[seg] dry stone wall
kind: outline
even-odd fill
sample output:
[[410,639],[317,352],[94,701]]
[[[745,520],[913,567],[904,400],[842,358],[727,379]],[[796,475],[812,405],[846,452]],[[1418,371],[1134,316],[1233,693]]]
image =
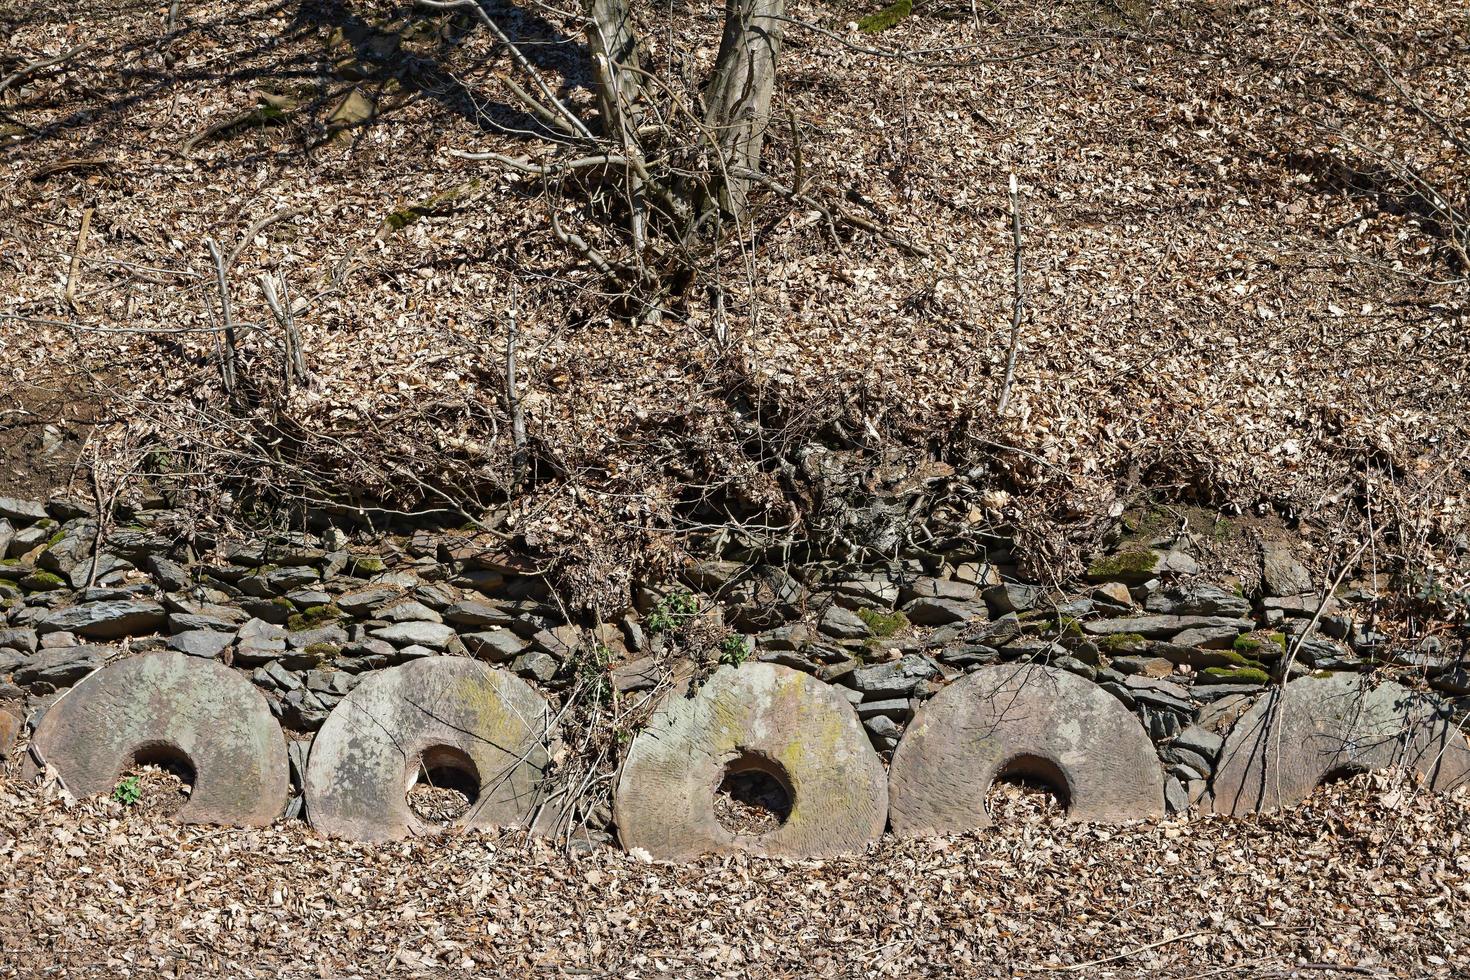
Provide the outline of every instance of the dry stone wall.
[[[310,739],[327,724],[337,758],[328,781],[374,768],[387,783],[412,777],[383,754],[400,733],[344,740],[333,711],[408,690],[421,713],[451,706],[412,734],[421,742],[438,726],[473,732],[475,712],[545,710],[489,730],[517,733],[495,762],[469,742],[450,747],[478,766],[514,770],[514,797],[535,796],[534,775],[552,758],[553,717],[568,688],[591,669],[622,696],[650,691],[686,653],[698,653],[679,698],[724,695],[717,709],[665,704],[650,726],[677,725],[680,739],[731,759],[792,748],[801,733],[772,731],[759,703],[747,705],[759,733],[732,726],[730,691],[806,698],[779,678],[755,685],[750,662],[802,678],[844,714],[843,752],[859,733],[873,759],[844,762],[864,788],[841,806],[798,799],[792,813],[847,812],[853,841],[882,829],[890,801],[865,798],[885,763],[949,757],[982,783],[1008,771],[1041,779],[1078,803],[1076,815],[1143,816],[1198,808],[1237,813],[1286,802],[1311,788],[1336,740],[1356,744],[1351,727],[1290,722],[1291,740],[1317,753],[1287,794],[1244,799],[1261,763],[1260,739],[1287,702],[1318,703],[1299,680],[1338,676],[1374,704],[1379,730],[1399,711],[1411,730],[1401,744],[1347,757],[1343,770],[1399,762],[1417,765],[1442,789],[1465,778],[1465,742],[1457,727],[1470,679],[1456,652],[1430,642],[1405,650],[1371,627],[1363,590],[1350,587],[1324,599],[1287,548],[1269,547],[1260,557],[1260,595],[1201,580],[1194,556],[1169,540],[1135,542],[1095,560],[1084,583],[1063,594],[1017,579],[1004,538],[983,549],[858,566],[819,562],[794,567],[716,559],[690,563],[677,582],[646,585],[611,623],[569,623],[533,561],[469,534],[429,533],[357,541],[341,530],[281,533],[244,545],[213,546],[161,502],[119,516],[105,536],[82,503],[0,499],[0,751],[30,731],[29,751],[65,756],[85,734],[63,726],[69,690],[116,673],[114,665],[147,655],[200,663],[244,681],[285,734],[291,787],[286,815],[299,816],[314,792],[326,801],[335,787],[312,784]],[[761,850],[760,843],[721,836],[702,812],[719,767],[672,770],[644,733],[628,756],[682,793],[685,809],[655,834],[680,855],[700,848]],[[983,786],[921,787],[936,771],[930,764],[903,775],[904,811],[920,829],[963,829],[957,809],[983,807]],[[405,814],[368,815],[359,801],[399,791],[386,783],[356,797],[338,832],[382,837],[414,830]],[[450,657],[505,676],[457,702],[423,665]],[[217,681],[199,688],[180,683],[170,704],[181,713],[220,709]],[[1121,775],[1089,767],[1087,754],[1113,752],[1120,738],[1130,746],[1128,766],[1153,769]],[[1032,677],[1033,715],[1016,720],[1008,677]],[[1061,716],[1107,718],[1109,744],[1089,728],[1057,737]],[[979,743],[941,729],[950,717],[993,722]],[[818,767],[775,774],[827,787],[832,771]],[[611,840],[613,815],[604,812],[589,830]],[[1226,805],[1210,789],[1227,778],[1235,795]],[[512,805],[489,811],[499,823],[516,819]],[[1249,725],[1256,749],[1231,743]],[[812,741],[839,737],[832,720]],[[1262,698],[1284,680],[1289,694]],[[1108,780],[1127,784],[1108,798]]]

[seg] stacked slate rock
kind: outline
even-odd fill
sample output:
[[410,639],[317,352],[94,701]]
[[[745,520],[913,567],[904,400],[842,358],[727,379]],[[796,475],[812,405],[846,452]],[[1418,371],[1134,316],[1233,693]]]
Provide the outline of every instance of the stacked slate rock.
[[1436,640],[1411,649],[1391,648],[1361,610],[1374,596],[1353,586],[1325,599],[1284,543],[1263,547],[1254,594],[1201,580],[1195,558],[1171,541],[1132,542],[1096,559],[1078,588],[1064,594],[1020,580],[1006,544],[863,565],[827,561],[787,567],[761,563],[759,554],[728,554],[688,564],[677,582],[643,584],[631,608],[614,611],[606,623],[568,623],[535,564],[494,541],[455,532],[354,540],[342,529],[284,533],[230,546],[191,538],[189,521],[160,502],[114,515],[104,535],[86,506],[62,499],[40,502],[0,497],[0,701],[35,721],[56,696],[114,658],[161,647],[231,665],[256,683],[285,727],[299,739],[321,727],[328,714],[368,673],[430,656],[473,657],[515,672],[550,695],[602,671],[619,696],[648,691],[690,646],[690,624],[703,624],[707,656],[784,664],[835,685],[853,705],[877,750],[888,758],[921,703],[965,672],[999,662],[1044,662],[1094,681],[1132,711],[1159,748],[1170,807],[1179,811],[1198,799],[1211,777],[1222,734],[1267,684],[1313,671],[1391,669],[1403,683],[1422,682],[1452,696],[1470,696],[1470,674],[1449,646]]

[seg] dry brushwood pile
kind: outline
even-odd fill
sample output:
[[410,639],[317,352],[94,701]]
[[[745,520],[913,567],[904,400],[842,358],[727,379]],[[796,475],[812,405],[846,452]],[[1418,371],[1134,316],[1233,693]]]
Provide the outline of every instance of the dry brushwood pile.
[[1303,807],[1242,822],[1201,819],[1100,829],[1060,823],[1044,811],[1012,808],[1007,822],[983,834],[944,840],[885,841],[863,856],[823,862],[756,860],[740,856],[679,865],[651,864],[606,848],[573,859],[545,844],[476,833],[378,846],[325,841],[294,825],[228,833],[171,824],[105,799],[68,804],[50,792],[10,785],[0,792],[0,969],[31,975],[44,962],[50,977],[221,975],[238,977],[467,976],[781,977],[922,976],[1327,978],[1462,975],[1470,960],[1463,933],[1470,868],[1458,844],[1470,821],[1464,797],[1420,794],[1387,773],[1324,787]]
[[[255,505],[343,500],[401,511],[436,507],[490,521],[619,592],[625,568],[653,568],[730,530],[775,547],[821,539],[833,496],[917,481],[933,490],[914,519],[958,526],[1034,519],[1043,557],[1065,574],[1096,523],[1144,488],[1203,503],[1372,528],[1380,551],[1456,584],[1466,523],[1467,69],[1462,16],[1453,6],[1175,3],[920,4],[881,34],[855,30],[861,10],[805,2],[786,11],[769,128],[737,214],[656,202],[720,197],[697,92],[716,60],[722,18],[710,4],[634,10],[642,85],[623,149],[612,152],[577,9],[491,4],[474,16],[441,4],[315,2],[9,6],[0,65],[0,355],[7,464],[20,491],[53,452],[86,465],[47,470],[105,498],[166,475],[189,491],[208,523],[259,520]],[[1015,253],[1007,181],[1018,179],[1024,297],[1012,342]],[[650,176],[645,193],[606,158],[636,150]],[[628,201],[646,209],[639,252],[628,231]],[[813,454],[844,461],[840,482]]]

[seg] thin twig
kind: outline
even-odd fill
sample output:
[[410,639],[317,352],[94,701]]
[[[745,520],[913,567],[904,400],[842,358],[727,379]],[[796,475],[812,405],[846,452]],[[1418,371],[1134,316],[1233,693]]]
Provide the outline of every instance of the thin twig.
[[1073,972],[1121,960],[1143,952],[1199,935],[1199,931],[1191,931],[1141,946],[1110,956],[1076,964],[1061,966],[1043,965],[1030,967],[1034,971],[1063,972]]
[[1022,243],[1022,237],[1017,178],[1012,173],[1009,180],[1009,198],[1011,211],[1014,254],[1014,279],[1013,312],[1005,373],[996,409],[997,419],[1003,419],[1010,395],[1018,349],[1018,342],[1024,305]]
[[248,228],[237,247],[233,250],[224,264],[227,271],[235,262],[252,241],[255,236],[266,227],[277,222],[298,215],[302,209],[288,205],[258,220]]
[[85,250],[91,219],[94,209],[88,206],[83,212],[76,246],[71,259],[64,294],[64,299],[73,312],[76,313],[76,301],[75,294],[76,282],[83,254]]
[[58,55],[35,61],[23,66],[0,80],[0,94],[4,93],[9,87],[24,77],[37,71],[63,63],[88,49],[90,45],[80,45]]
[[226,393],[233,402],[235,396],[236,374],[235,351],[236,340],[227,282],[227,267],[217,244],[213,238],[206,238],[206,244],[215,266],[217,287],[221,305],[224,340],[221,362],[221,372]]
[[507,401],[511,417],[514,452],[513,459],[514,478],[517,485],[522,485],[526,459],[526,446],[527,438],[523,406],[518,392],[516,355],[518,338],[518,285],[512,281],[510,308],[508,314],[508,332],[506,348],[506,379]]

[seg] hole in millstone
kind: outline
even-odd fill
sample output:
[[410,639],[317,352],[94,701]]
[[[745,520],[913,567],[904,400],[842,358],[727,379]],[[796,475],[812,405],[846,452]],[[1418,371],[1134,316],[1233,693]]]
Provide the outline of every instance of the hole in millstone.
[[746,750],[741,752],[725,766],[714,800],[715,817],[722,827],[735,835],[756,836],[772,832],[785,824],[791,814],[794,798],[784,767],[762,754]]
[[986,795],[985,807],[992,820],[998,824],[1043,822],[1064,816],[1070,802],[1066,777],[1054,763],[1039,756],[1021,755],[1007,762],[997,773]]
[[[1339,783],[1352,780],[1369,774],[1369,770],[1362,766],[1346,764],[1331,769],[1324,773],[1317,783],[1317,789]],[[1366,781],[1360,780],[1359,782],[1366,783]]]
[[187,803],[193,791],[197,773],[186,754],[175,746],[164,743],[149,743],[135,751],[132,765],[122,773],[113,791],[113,799],[124,804],[132,812],[148,816],[172,817]]
[[448,746],[436,746],[424,751],[419,758],[415,776],[405,795],[410,810],[420,821],[445,828],[463,817],[478,800],[480,789],[480,777],[475,763],[464,751]]

